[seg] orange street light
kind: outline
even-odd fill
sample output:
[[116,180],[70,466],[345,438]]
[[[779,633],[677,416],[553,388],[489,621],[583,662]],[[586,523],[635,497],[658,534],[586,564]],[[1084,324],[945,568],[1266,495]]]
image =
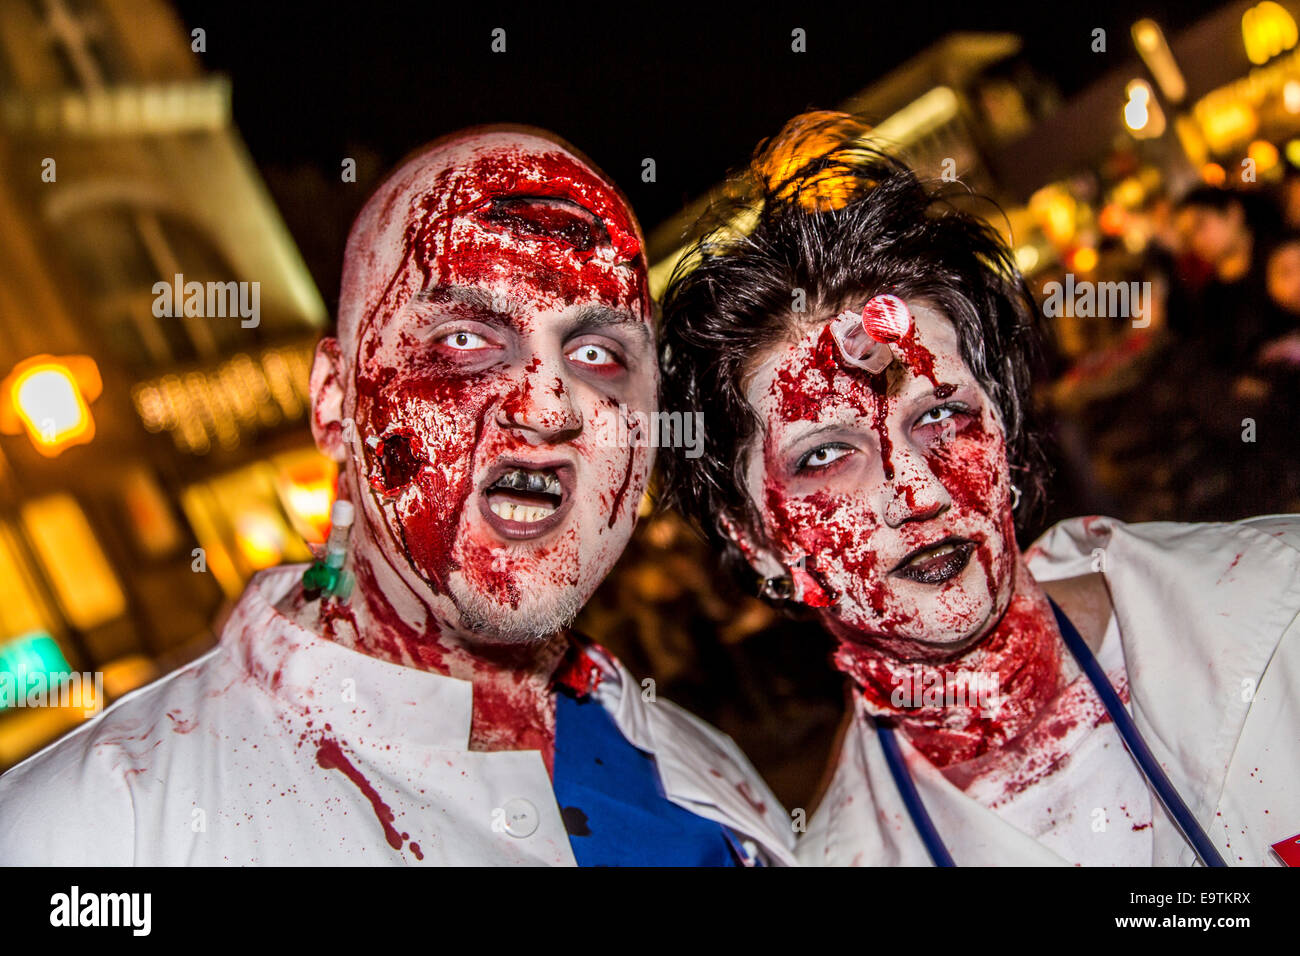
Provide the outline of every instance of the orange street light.
[[1186,83],[1159,26],[1154,20],[1148,18],[1137,21],[1132,27],[1131,34],[1140,55],[1157,82],[1164,95],[1173,103],[1180,103],[1186,94]]
[[1266,0],[1244,11],[1242,18],[1243,39],[1248,57],[1253,64],[1262,65],[1281,53],[1294,47],[1300,37],[1295,20],[1285,8],[1272,0]]
[[88,443],[94,437],[95,425],[88,406],[102,393],[102,380],[95,362],[88,356],[64,356],[38,355],[20,362],[0,384],[0,432],[7,434],[27,433],[34,446],[44,456],[53,458],[72,445]]

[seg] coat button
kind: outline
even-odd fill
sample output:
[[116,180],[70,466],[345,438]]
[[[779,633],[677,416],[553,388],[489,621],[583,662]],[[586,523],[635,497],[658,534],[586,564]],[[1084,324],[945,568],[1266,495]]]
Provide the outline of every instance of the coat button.
[[512,798],[502,806],[505,816],[505,828],[507,833],[516,838],[525,838],[533,834],[539,826],[539,815],[535,806],[525,798]]

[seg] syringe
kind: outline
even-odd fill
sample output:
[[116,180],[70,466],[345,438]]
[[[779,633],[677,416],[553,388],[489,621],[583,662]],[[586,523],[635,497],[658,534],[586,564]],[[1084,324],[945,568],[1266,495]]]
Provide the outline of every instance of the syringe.
[[348,555],[348,546],[351,530],[355,517],[355,509],[351,502],[341,499],[335,501],[331,509],[331,529],[326,543],[323,557],[316,559],[303,575],[303,587],[309,599],[314,599],[322,593],[328,593],[342,600],[348,600],[354,584],[354,575],[345,568]]

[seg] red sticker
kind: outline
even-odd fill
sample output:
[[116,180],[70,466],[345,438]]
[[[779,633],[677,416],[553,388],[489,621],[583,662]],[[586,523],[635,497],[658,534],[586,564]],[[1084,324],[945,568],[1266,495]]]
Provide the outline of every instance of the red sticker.
[[1274,852],[1287,867],[1300,867],[1300,833],[1271,845]]
[[866,303],[862,311],[863,325],[877,342],[891,343],[900,340],[911,330],[913,319],[905,303],[899,298],[889,293],[876,296]]

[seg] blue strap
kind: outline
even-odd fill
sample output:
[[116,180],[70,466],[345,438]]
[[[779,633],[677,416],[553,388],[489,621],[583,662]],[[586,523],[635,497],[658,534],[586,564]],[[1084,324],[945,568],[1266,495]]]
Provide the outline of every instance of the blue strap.
[[[1186,840],[1205,866],[1222,867],[1226,864],[1155,759],[1096,658],[1063,611],[1049,598],[1063,640],[1083,672],[1091,682],[1131,754]],[[936,866],[949,867],[955,864],[925,808],[908,770],[892,728],[878,722],[877,733],[890,771],[911,819]]]
[[956,867],[955,863],[926,810],[908,770],[892,727],[877,723],[877,732],[889,769],[906,808],[935,866],[942,867]]
[[1091,682],[1129,750],[1164,806],[1204,865],[1222,867],[1226,864],[1174,787],[1154,757],[1100,665],[1077,630],[1058,606],[1049,599],[1064,641],[1082,670]]

